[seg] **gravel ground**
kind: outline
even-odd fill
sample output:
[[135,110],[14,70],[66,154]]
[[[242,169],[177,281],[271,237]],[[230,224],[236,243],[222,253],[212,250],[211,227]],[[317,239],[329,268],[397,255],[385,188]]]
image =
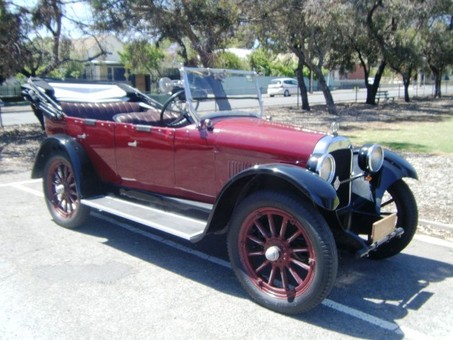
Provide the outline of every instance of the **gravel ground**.
[[[444,116],[453,116],[453,104],[452,97],[437,101],[416,101],[408,104],[399,102],[373,107],[360,104],[339,106],[339,116],[331,116],[326,112],[324,107],[314,107],[310,112],[304,112],[297,108],[285,107],[277,109],[272,109],[272,118],[274,122],[290,123],[302,127],[323,131],[327,131],[331,122],[335,120],[341,122],[340,135],[342,130],[369,129],[384,123],[392,122],[396,124],[403,124],[409,121],[435,121]],[[453,180],[450,173],[453,166],[453,154],[424,154],[404,153],[403,156],[414,166],[418,173],[419,180],[406,179],[415,195],[419,208],[419,218],[444,224],[453,225]],[[0,174],[30,171],[39,145],[45,136],[36,123],[31,125],[13,126],[0,128]],[[420,228],[420,232],[431,234],[447,239],[453,240],[453,231],[447,231],[431,225],[423,224]]]

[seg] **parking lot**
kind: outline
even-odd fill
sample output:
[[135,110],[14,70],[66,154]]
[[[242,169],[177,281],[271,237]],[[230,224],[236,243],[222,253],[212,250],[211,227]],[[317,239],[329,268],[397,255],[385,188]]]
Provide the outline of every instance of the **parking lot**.
[[195,245],[95,212],[89,222],[78,230],[67,230],[57,226],[50,218],[42,196],[40,180],[30,180],[28,171],[13,174],[0,171],[0,238],[2,246],[0,250],[0,338],[18,338],[165,338],[227,339],[238,338],[256,339],[281,338],[289,339],[308,338],[417,338],[429,339],[452,338],[453,264],[453,243],[429,236],[417,235],[411,245],[400,255],[384,261],[358,260],[347,254],[341,254],[339,274],[331,295],[317,308],[306,314],[293,317],[276,314],[253,303],[242,289],[229,266],[223,237],[213,237]]

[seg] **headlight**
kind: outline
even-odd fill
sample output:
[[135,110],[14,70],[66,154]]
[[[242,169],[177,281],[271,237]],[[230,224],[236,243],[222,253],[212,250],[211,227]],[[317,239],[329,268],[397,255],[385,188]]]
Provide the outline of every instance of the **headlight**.
[[364,171],[375,173],[379,171],[383,165],[384,157],[384,150],[380,145],[376,144],[367,144],[362,147],[359,152],[358,159],[358,163],[360,168]]
[[335,174],[335,161],[333,157],[329,154],[315,155],[317,154],[311,156],[307,164],[307,168],[311,171],[316,172],[319,176],[325,180],[330,183],[333,179]]

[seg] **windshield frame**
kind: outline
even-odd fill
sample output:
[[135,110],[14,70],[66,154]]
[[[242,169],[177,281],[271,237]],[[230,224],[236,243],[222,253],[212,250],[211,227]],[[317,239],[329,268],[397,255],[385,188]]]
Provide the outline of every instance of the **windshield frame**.
[[[204,68],[182,67],[180,71],[181,76],[184,86],[184,90],[187,108],[193,118],[199,123],[205,120],[220,117],[236,117],[241,116],[263,118],[263,103],[261,93],[258,82],[258,76],[256,72],[239,70]],[[248,86],[248,91],[254,91],[254,93],[248,94],[231,95],[226,93],[222,83],[225,78],[242,77],[247,78],[246,82],[253,82],[253,86]],[[212,88],[208,89],[213,91],[208,94],[208,90],[194,86],[195,80],[190,82],[189,75],[194,75],[205,80],[209,78],[215,79],[215,84],[211,82]],[[256,103],[251,107],[244,106],[243,109],[232,108],[230,104],[231,99],[238,102],[243,99],[251,101],[255,99]],[[200,112],[199,104],[205,100],[215,103],[216,109]],[[212,92],[218,91],[217,95]]]

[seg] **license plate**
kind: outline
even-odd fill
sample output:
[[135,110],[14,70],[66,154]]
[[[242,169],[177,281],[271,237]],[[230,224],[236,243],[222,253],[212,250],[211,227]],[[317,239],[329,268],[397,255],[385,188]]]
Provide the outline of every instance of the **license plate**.
[[396,213],[394,213],[380,220],[373,223],[372,229],[372,233],[371,238],[372,238],[372,242],[378,242],[386,237],[386,236],[395,231],[396,224],[396,220],[397,218]]

